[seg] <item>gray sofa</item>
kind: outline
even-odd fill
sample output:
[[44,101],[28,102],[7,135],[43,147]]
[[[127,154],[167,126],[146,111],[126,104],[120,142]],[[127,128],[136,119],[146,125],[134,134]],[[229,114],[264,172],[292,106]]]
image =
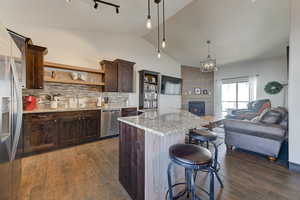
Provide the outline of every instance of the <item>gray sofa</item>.
[[283,141],[287,140],[288,134],[288,112],[285,108],[279,107],[277,108],[273,108],[259,116],[257,119],[250,121],[237,120],[227,119],[224,120],[225,142],[228,148],[235,147],[259,153],[268,156],[270,160],[277,160]]

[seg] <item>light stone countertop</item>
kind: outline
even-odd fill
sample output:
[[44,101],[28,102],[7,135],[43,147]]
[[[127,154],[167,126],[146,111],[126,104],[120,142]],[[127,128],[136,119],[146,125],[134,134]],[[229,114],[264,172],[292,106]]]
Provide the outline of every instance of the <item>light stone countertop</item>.
[[27,114],[42,113],[46,113],[61,112],[65,112],[80,111],[97,110],[118,110],[123,108],[127,108],[138,107],[136,106],[122,106],[114,105],[112,106],[108,105],[110,106],[96,107],[78,108],[70,109],[72,108],[62,109],[64,108],[52,109],[38,109],[30,111],[23,111],[23,114]]
[[123,122],[135,127],[145,130],[146,133],[150,132],[162,136],[167,136],[171,134],[184,133],[188,133],[189,130],[195,128],[203,128],[204,125],[208,125],[210,121],[203,117],[199,117],[185,110],[177,109],[165,109],[167,110],[146,111],[142,114],[138,116],[128,117],[121,117],[117,119],[122,122]]

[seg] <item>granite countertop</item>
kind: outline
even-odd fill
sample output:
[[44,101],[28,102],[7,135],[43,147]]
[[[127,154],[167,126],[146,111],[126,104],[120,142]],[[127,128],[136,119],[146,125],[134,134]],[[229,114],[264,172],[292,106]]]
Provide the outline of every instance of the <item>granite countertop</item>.
[[30,111],[23,111],[23,114],[43,113],[59,112],[63,112],[80,111],[97,110],[118,110],[123,108],[127,108],[138,107],[136,106],[130,106],[114,105],[112,106],[108,105],[110,106],[96,107],[79,108],[75,108],[73,109],[69,108],[63,109],[65,108],[51,109],[38,109]]
[[183,133],[187,133],[190,129],[197,128],[201,128],[205,125],[208,125],[209,121],[205,118],[197,116],[185,110],[177,109],[167,110],[147,111],[142,114],[138,116],[128,117],[121,117],[117,119],[122,122],[123,122],[138,128],[145,130],[145,132],[149,132],[157,134],[161,136],[166,136],[172,134]]

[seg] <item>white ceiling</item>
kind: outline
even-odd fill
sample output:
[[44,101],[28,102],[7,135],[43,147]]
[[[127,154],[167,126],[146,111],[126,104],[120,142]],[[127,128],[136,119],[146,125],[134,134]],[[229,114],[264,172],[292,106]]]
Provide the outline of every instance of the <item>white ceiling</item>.
[[[120,5],[120,14],[117,15],[114,8],[100,4],[96,11],[93,7],[94,5],[93,0],[72,0],[71,3],[67,3],[66,0],[2,0],[0,8],[0,21],[6,25],[21,25],[64,29],[68,29],[86,31],[98,31],[112,33],[125,33],[134,34],[140,36],[145,35],[148,31],[145,26],[147,11],[147,0],[106,0],[106,1]],[[172,4],[168,5],[168,8],[166,12],[167,17],[173,16],[177,12],[193,0],[172,0]],[[154,3],[151,4],[154,8]]]
[[[167,30],[167,47],[164,51],[180,63],[193,66],[199,66],[199,62],[207,56],[206,40],[211,40],[213,44],[213,55],[217,57],[217,61],[219,65],[238,61],[263,58],[284,55],[289,36],[289,0],[258,0],[254,3],[250,0],[166,0]],[[94,9],[92,0],[72,0],[71,4],[63,0],[2,0],[0,10],[0,20],[11,29],[19,25],[86,31],[95,31],[111,33],[131,34],[143,37],[155,46],[157,45],[156,37],[157,36],[155,28],[150,31],[146,29],[145,24],[147,12],[147,0],[106,0],[121,5],[120,14],[117,15],[114,8],[100,5],[98,10]],[[153,23],[156,24],[156,10],[153,3],[152,11]]]
[[[211,40],[213,45],[212,48],[214,56],[216,56],[219,65],[245,60],[266,58],[276,56],[285,55],[289,36],[289,0],[258,0],[254,3],[250,0],[194,0],[193,2],[180,11],[174,16],[168,19],[167,23],[167,48],[163,51],[183,64],[194,66],[200,66],[199,61],[207,56],[206,40]],[[154,30],[143,37],[155,45],[157,44],[156,31],[158,30]]]

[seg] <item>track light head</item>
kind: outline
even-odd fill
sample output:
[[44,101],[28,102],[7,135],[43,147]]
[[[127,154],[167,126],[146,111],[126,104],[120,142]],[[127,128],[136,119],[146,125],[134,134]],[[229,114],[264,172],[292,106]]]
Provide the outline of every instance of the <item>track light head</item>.
[[98,4],[95,0],[94,9],[97,9],[98,8]]
[[119,14],[119,7],[116,7],[116,13]]

